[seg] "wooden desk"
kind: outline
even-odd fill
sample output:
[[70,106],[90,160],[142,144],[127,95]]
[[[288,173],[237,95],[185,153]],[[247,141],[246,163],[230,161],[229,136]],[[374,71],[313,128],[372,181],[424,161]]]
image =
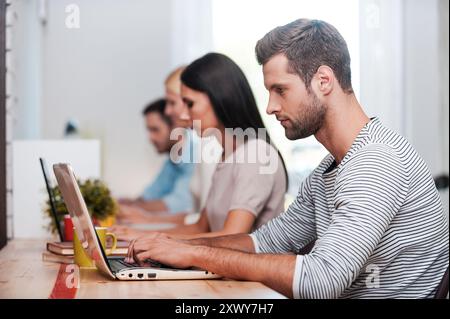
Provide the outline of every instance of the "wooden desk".
[[[81,269],[80,286],[75,295],[76,298],[219,298],[223,299],[228,298],[285,298],[284,296],[260,283],[228,280],[194,280],[172,281],[133,281],[127,282],[110,280],[95,270]],[[0,251],[0,298],[49,298],[53,290],[60,268],[60,264],[42,261],[42,253],[45,248],[45,240],[14,240],[9,242],[5,248]]]

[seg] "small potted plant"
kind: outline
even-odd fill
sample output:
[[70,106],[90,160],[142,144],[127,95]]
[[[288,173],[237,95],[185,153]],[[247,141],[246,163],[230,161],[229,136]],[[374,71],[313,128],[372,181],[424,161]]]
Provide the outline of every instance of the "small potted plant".
[[[88,210],[95,224],[99,226],[108,227],[112,226],[115,222],[115,216],[118,210],[118,205],[116,200],[112,197],[108,188],[102,181],[95,179],[88,179],[82,182],[78,179],[78,184]],[[65,214],[69,214],[66,207],[58,186],[54,186],[52,190],[54,197],[56,211],[59,222],[63,222]],[[50,219],[50,223],[47,228],[51,233],[56,233],[56,225],[53,219],[49,199],[47,199],[44,212]]]

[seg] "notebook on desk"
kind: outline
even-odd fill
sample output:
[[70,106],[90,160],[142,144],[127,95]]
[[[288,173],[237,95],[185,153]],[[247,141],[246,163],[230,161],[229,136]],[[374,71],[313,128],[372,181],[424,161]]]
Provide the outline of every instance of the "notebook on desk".
[[48,251],[44,251],[43,253],[42,251],[42,260],[48,262],[60,263],[67,264],[73,264],[74,262],[74,257],[69,255],[65,256],[65,255],[54,254],[54,253]]
[[[74,254],[73,246],[73,242],[47,242],[47,250],[55,254],[66,256],[73,256]],[[117,244],[116,249],[112,250],[111,256],[123,256],[127,254],[129,243],[124,241],[118,241]]]

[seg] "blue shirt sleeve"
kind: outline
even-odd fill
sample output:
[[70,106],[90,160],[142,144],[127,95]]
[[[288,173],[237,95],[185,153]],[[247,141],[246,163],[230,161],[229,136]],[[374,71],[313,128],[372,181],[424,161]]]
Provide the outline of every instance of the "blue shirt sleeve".
[[169,158],[164,164],[160,172],[154,181],[144,189],[141,199],[149,201],[152,200],[162,200],[167,207],[169,213],[186,212],[191,212],[193,208],[193,200],[190,191],[190,182],[194,171],[195,163],[173,163]]
[[194,171],[199,141],[199,139],[193,131],[188,129],[185,136],[185,142],[180,163],[173,162],[170,158],[166,160],[163,167],[155,180],[151,184],[146,187],[141,196],[142,200],[162,200],[167,207],[170,213],[185,212],[192,212],[193,208],[193,199],[190,190],[190,183]]
[[171,192],[164,196],[162,199],[168,208],[169,213],[186,212],[192,212],[193,208],[193,199],[190,190],[190,183],[195,167],[193,163],[181,163],[176,165],[177,170],[178,174],[174,182]]
[[147,201],[154,200],[159,200],[166,195],[170,193],[174,186],[175,180],[177,176],[177,171],[175,166],[170,159],[167,159],[164,164],[156,179],[145,188],[141,196],[142,199]]

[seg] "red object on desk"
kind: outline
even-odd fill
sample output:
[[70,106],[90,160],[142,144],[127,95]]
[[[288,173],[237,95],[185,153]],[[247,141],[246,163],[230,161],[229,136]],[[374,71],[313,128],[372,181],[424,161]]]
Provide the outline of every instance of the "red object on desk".
[[74,299],[80,284],[79,268],[73,264],[61,264],[59,269],[58,274],[51,293],[48,299]]
[[64,218],[64,228],[65,232],[64,237],[65,237],[65,241],[72,241],[73,239],[73,223],[70,217],[70,215],[65,215]]

